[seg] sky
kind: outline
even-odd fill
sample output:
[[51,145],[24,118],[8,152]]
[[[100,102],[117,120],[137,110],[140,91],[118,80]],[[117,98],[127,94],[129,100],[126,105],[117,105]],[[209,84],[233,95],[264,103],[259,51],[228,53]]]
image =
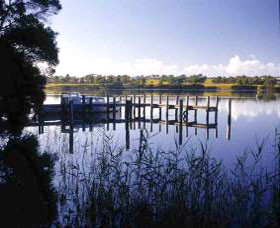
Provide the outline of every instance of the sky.
[[83,76],[89,74],[119,75],[126,74],[133,76],[140,75],[161,74],[188,75],[201,73],[210,76],[249,75],[253,76],[268,74],[280,77],[280,36],[279,13],[279,0],[79,0],[61,0],[63,9],[49,21],[49,25],[59,34],[57,40],[60,51],[59,55],[60,63],[56,69],[56,75],[62,75]]

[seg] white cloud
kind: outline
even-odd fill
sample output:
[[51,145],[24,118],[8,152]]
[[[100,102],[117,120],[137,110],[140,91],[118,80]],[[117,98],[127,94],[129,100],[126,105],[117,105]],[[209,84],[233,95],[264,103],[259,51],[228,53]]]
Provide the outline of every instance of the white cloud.
[[[83,60],[79,59],[70,62],[73,64],[67,64],[67,67],[62,64],[57,67],[57,75],[65,75],[68,71],[70,75],[84,76],[82,75],[93,73],[107,75],[111,74],[116,75],[121,75],[126,74],[134,76],[139,75],[164,74],[172,74],[176,75],[178,73],[179,69],[177,65],[173,65],[165,64],[163,62],[156,59],[144,58],[142,59],[137,59],[131,62],[127,62],[117,63],[114,62],[110,59],[98,59],[90,61],[85,59]],[[68,69],[66,73],[64,69]]]
[[245,75],[252,76],[271,75],[275,76],[279,75],[280,71],[280,66],[279,64],[277,65],[273,63],[263,63],[259,60],[253,55],[250,55],[251,59],[247,60],[242,60],[239,56],[235,56],[230,59],[227,65],[217,64],[219,65],[211,65],[207,64],[197,65],[190,65],[186,66],[184,70],[187,75],[194,74],[199,74],[199,73],[211,76],[219,76],[217,75],[228,76]]
[[246,75],[250,76],[261,75],[269,75],[278,76],[280,72],[280,65],[272,63],[263,63],[253,55],[250,55],[248,60],[243,60],[238,56],[231,57],[227,65],[219,64],[214,65],[206,64],[198,64],[188,65],[183,68],[175,64],[167,64],[157,59],[151,58],[144,58],[126,62],[121,62],[119,63],[107,58],[93,59],[84,57],[77,51],[75,55],[71,56],[62,56],[60,65],[57,68],[57,75],[64,75],[68,73],[71,75],[81,76],[92,73],[107,75],[111,74],[115,75],[122,74],[127,74],[133,76],[140,75],[163,74],[172,74],[177,75],[184,74],[188,75],[195,74],[202,74],[210,76],[225,76]]

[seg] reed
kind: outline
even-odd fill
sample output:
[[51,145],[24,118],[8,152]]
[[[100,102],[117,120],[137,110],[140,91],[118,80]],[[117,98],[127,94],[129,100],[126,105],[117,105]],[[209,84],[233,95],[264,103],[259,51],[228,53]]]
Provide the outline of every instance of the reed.
[[100,141],[95,143],[102,145],[100,149],[92,149],[92,145],[86,140],[83,147],[84,151],[78,155],[59,156],[60,176],[58,188],[59,198],[59,212],[60,216],[57,222],[60,226],[91,227],[167,227],[175,226],[180,227],[261,227],[265,226],[274,227],[279,226],[280,204],[280,173],[279,152],[280,146],[279,135],[275,140],[275,153],[274,168],[268,167],[263,167],[261,162],[264,155],[265,140],[254,149],[245,151],[242,155],[236,158],[234,168],[228,169],[219,161],[212,157],[207,145],[201,143],[198,148],[190,148],[185,145],[179,147],[176,142],[174,151],[165,151],[160,149],[154,150],[149,143],[149,136],[146,131],[142,131],[138,148],[128,152],[117,144],[113,136],[100,132]]

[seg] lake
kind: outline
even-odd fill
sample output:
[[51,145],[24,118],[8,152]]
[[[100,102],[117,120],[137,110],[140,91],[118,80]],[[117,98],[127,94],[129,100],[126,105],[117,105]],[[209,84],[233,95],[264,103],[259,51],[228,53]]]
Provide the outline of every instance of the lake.
[[[166,103],[166,96],[169,96],[169,105],[175,105],[178,96],[185,100],[190,95],[189,104],[193,105],[198,94],[198,106],[206,105],[207,96],[211,96],[210,107],[215,106],[217,101],[216,96],[219,95],[218,111],[209,113],[209,122],[206,110],[198,110],[195,118],[195,111],[189,111],[188,117],[189,125],[184,122],[178,125],[178,112],[173,109],[168,111],[167,117],[164,104],[161,109],[155,108],[152,114],[149,106],[144,109],[140,110],[141,119],[138,110],[132,111],[132,121],[126,121],[124,107],[116,114],[116,118],[112,121],[112,112],[109,116],[110,121],[106,120],[107,114],[98,114],[74,115],[73,126],[60,115],[49,115],[41,118],[42,123],[24,127],[23,135],[33,134],[38,137],[40,159],[47,155],[54,159],[54,174],[46,186],[51,190],[50,186],[54,185],[57,196],[55,203],[57,211],[56,223],[63,226],[80,227],[106,224],[138,224],[163,221],[171,222],[173,218],[165,214],[176,216],[180,210],[186,224],[200,224],[200,218],[210,213],[209,220],[205,219],[205,225],[217,219],[220,224],[225,217],[232,218],[229,223],[238,226],[245,224],[266,224],[268,218],[273,220],[273,215],[278,213],[277,201],[279,185],[279,161],[275,159],[279,149],[279,135],[280,99],[279,95],[266,96],[258,101],[253,94],[233,94],[229,97],[225,94],[208,93],[204,95],[195,93],[168,93],[164,91],[161,102]],[[48,94],[44,104],[60,104],[60,96]],[[154,105],[159,103],[158,93],[153,93]],[[42,166],[38,169],[45,173],[52,167]],[[37,144],[33,142],[29,153],[34,152]],[[150,103],[151,93],[146,93],[146,102]],[[29,140],[23,139],[23,144],[18,147],[23,149]],[[143,93],[138,91],[135,95],[143,98]],[[119,98],[120,92],[110,94]],[[9,154],[13,151],[13,144],[11,144]],[[197,118],[197,124],[191,124]],[[33,197],[32,192],[29,197]]]
[[[172,150],[178,145],[182,148],[195,148],[199,147],[201,143],[207,147],[215,158],[222,161],[228,166],[240,155],[246,151],[255,150],[264,141],[264,150],[266,154],[266,161],[269,163],[274,150],[276,132],[280,124],[280,97],[275,97],[263,100],[256,100],[254,96],[245,94],[231,99],[231,114],[229,117],[229,98],[225,97],[221,97],[219,104],[218,111],[217,126],[207,132],[206,128],[185,127],[184,123],[180,133],[179,126],[162,123],[137,121],[129,124],[129,132],[126,131],[125,123],[94,124],[90,130],[89,125],[83,129],[83,124],[79,123],[74,126],[73,139],[73,143],[71,143],[71,134],[68,132],[62,132],[60,125],[44,127],[44,133],[40,135],[37,127],[29,127],[25,129],[38,135],[42,150],[54,151],[69,150],[72,146],[73,154],[78,154],[84,151],[85,144],[89,147],[91,151],[97,150],[101,140],[104,135],[109,136],[114,144],[119,147],[127,148],[131,151],[139,147],[140,133],[143,129],[150,145],[153,149],[159,149],[167,151]],[[45,102],[47,104],[51,103],[56,104],[60,104],[60,96],[56,95],[47,95]],[[198,110],[197,115],[197,121],[200,123],[206,123],[206,112],[203,110]],[[175,111],[170,109],[168,117],[169,121],[175,119]],[[176,94],[171,94],[169,100],[169,104],[175,104]],[[146,106],[146,119],[150,120],[150,109]],[[210,113],[209,123],[213,123],[215,117],[214,113]],[[211,94],[212,96],[210,101],[211,105],[215,105],[215,94]],[[199,105],[205,105],[206,100],[200,97],[199,101]],[[156,108],[153,114],[156,120],[159,116],[159,112]],[[189,121],[192,121],[194,115],[190,110],[189,117]],[[166,119],[164,106],[162,112],[162,120]],[[191,96],[196,94],[179,94],[183,99],[187,95]],[[120,117],[124,119],[125,112],[123,107]],[[154,103],[157,103],[157,95],[154,95]],[[147,101],[149,104],[149,95],[147,95]],[[165,96],[163,96],[163,104],[165,101]],[[195,100],[190,99],[190,104]],[[141,110],[141,115],[143,114],[143,110]]]

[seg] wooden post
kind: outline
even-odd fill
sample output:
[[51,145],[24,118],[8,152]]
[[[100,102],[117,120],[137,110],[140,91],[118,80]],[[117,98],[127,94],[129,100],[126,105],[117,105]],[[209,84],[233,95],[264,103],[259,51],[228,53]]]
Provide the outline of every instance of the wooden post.
[[69,149],[70,153],[73,153],[73,123],[74,115],[73,111],[74,113],[73,106],[73,101],[70,101],[69,106],[70,122],[70,128],[69,143]]
[[130,129],[132,129],[132,120],[131,122],[132,116],[132,103],[131,98],[130,100],[126,100],[126,106],[125,110],[126,108],[125,112],[126,120],[129,121],[130,125]]
[[181,124],[183,121],[183,99],[180,99],[179,108],[179,120]]
[[113,131],[117,130],[116,129],[116,98],[114,95],[113,100]]
[[[144,121],[146,118],[146,95],[144,92],[143,103],[144,104],[143,111],[143,115]],[[144,122],[144,127],[145,125],[145,121]]]
[[229,99],[228,108],[228,114],[227,129],[227,139],[230,140],[231,138],[231,105],[232,101],[233,100]]
[[168,136],[169,128],[169,96],[166,96],[166,133]]
[[131,100],[126,100],[125,111],[125,119],[129,121],[130,120],[131,120],[132,103]]
[[70,117],[69,115],[70,123],[71,126],[73,123],[74,114],[73,105],[73,101],[70,101],[69,104],[69,113]]
[[176,105],[180,104],[179,103],[179,101],[180,97],[178,96],[176,96]]
[[[195,109],[194,114],[195,123],[197,123],[197,109]],[[199,97],[195,96],[195,106],[199,105],[198,104],[198,98]],[[196,130],[196,135],[197,133],[197,128]]]
[[162,102],[162,94],[160,92],[159,97],[159,103],[161,106]]
[[93,124],[91,120],[89,123],[89,131],[92,132],[93,130],[93,125],[91,124]]
[[169,113],[168,115],[169,109],[169,96],[166,96],[166,117],[168,117]]
[[187,96],[186,101],[186,121],[188,124],[188,117],[189,103],[189,96]]
[[114,95],[113,100],[113,120],[117,119],[116,118],[116,98]]
[[[109,95],[107,95],[107,115],[109,112],[109,103],[110,101],[109,102],[109,98],[110,100]],[[107,116],[108,118],[108,115]]]
[[209,114],[210,102],[210,98],[208,95],[207,99],[207,103],[206,116],[206,124],[209,125]]
[[195,105],[198,105],[198,96],[195,96]]
[[182,131],[183,115],[183,99],[180,99],[179,106],[179,118],[180,122],[179,125],[179,145],[182,145]]
[[153,95],[151,95],[150,100],[150,132],[153,132]]
[[145,143],[144,139],[145,141],[143,131],[141,128],[140,133],[139,147],[139,151],[143,151],[142,150],[143,147]]
[[168,135],[169,129],[169,124],[168,126],[169,120],[168,121],[169,116],[167,115],[166,114],[166,119],[165,123],[166,129],[166,135]]
[[206,131],[206,139],[209,140],[209,115],[210,101],[210,96],[208,96],[207,98],[207,102],[206,117],[206,126],[207,124],[206,128],[207,126]]
[[216,100],[216,104],[215,117],[215,124],[219,123],[218,122],[218,106],[219,102],[219,98],[217,95]]
[[178,119],[178,108],[176,106],[178,106],[179,102],[179,96],[176,96],[176,101],[175,105],[176,105],[175,108],[175,120],[177,123]]
[[150,120],[153,120],[153,95],[151,95],[150,106]]
[[140,122],[141,116],[141,98],[139,95],[138,100],[138,118]]
[[138,129],[142,128],[141,127],[141,98],[139,95],[138,100]]
[[91,96],[89,100],[90,111],[93,111],[93,98]]
[[82,102],[83,106],[84,106],[86,102],[85,101],[85,95],[82,95]]
[[73,125],[70,125],[69,141],[69,151],[72,155],[74,151],[74,138],[73,131],[74,133],[73,129]]
[[180,123],[179,126],[179,145],[182,145],[183,139],[182,141],[183,137],[183,130],[182,123]]
[[129,122],[127,119],[125,122],[125,131],[126,145],[126,150],[129,150],[130,148],[130,135]]
[[217,95],[216,100],[216,109],[218,110],[219,101],[219,97]]
[[209,109],[210,105],[210,96],[207,96],[207,111]]
[[135,119],[136,114],[136,110],[135,106],[136,104],[136,96],[134,93],[133,98],[133,104],[132,102],[133,106],[133,118]]
[[84,94],[82,97],[82,113],[83,115],[82,116],[83,120],[82,131],[85,132],[85,123],[84,125],[85,119],[86,105],[86,99]]

